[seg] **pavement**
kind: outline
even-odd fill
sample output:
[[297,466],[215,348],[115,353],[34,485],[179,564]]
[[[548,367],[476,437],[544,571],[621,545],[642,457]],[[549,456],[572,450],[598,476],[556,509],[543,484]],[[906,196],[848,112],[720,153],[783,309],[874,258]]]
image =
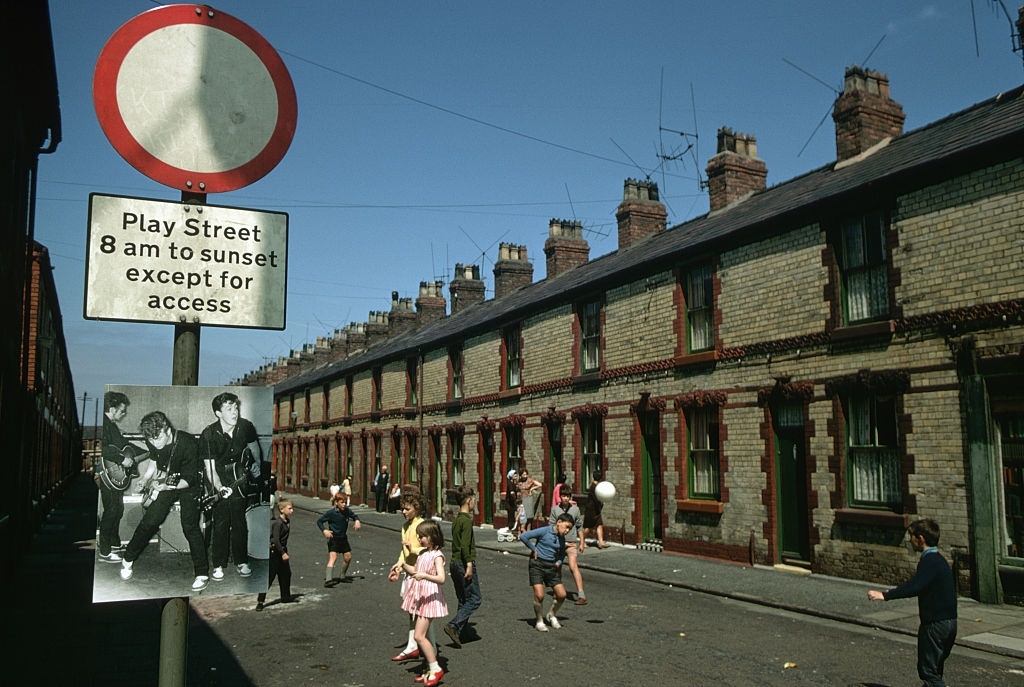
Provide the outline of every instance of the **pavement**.
[[[148,685],[159,656],[161,601],[145,601],[92,604],[97,493],[91,478],[84,474],[70,481],[43,523],[5,590],[4,610],[10,621],[2,624],[2,644],[10,657],[4,673],[54,684],[69,679],[73,684]],[[693,556],[645,551],[612,543],[609,549],[587,548],[578,559],[582,568],[657,583],[840,622],[914,636],[918,625],[916,599],[869,603],[865,590],[877,585],[781,568],[747,566]],[[969,598],[959,598],[959,646],[1024,660],[1024,606],[981,604]],[[475,527],[477,547],[524,557],[528,552],[519,542],[499,543],[493,527]],[[364,506],[353,507],[365,525],[398,531],[403,520],[400,514],[378,513]],[[330,506],[325,500],[289,494],[297,508],[321,513]],[[594,586],[589,596],[598,602],[599,587]],[[441,523],[446,535],[450,535],[450,523]]]
[[[917,599],[904,599],[873,603],[867,599],[867,589],[887,589],[887,586],[817,574],[789,566],[752,566],[689,555],[648,551],[609,542],[609,548],[587,547],[578,559],[581,568],[637,579],[845,623],[913,636],[918,633]],[[1024,606],[983,604],[966,597],[958,597],[958,646],[1024,660]],[[497,542],[497,530],[490,526],[474,527],[476,547],[526,557],[529,551],[520,542]],[[402,514],[379,513],[363,504],[352,507],[365,525],[398,531],[403,521]],[[319,513],[331,507],[329,501],[288,493],[296,508]],[[442,529],[449,538],[451,524],[442,521]],[[592,588],[588,598],[595,596]]]

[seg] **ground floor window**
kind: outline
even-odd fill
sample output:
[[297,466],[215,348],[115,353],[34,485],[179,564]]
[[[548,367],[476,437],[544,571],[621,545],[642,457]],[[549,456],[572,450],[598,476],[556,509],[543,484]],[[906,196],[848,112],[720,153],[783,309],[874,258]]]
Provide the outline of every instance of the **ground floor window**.
[[901,504],[900,471],[895,397],[889,396],[877,396],[865,394],[850,394],[846,400],[848,457],[849,503],[853,506],[896,508]]
[[720,499],[719,476],[719,435],[718,408],[714,406],[691,408],[686,413],[688,452],[688,468],[689,494],[691,498],[716,500]]
[[580,426],[582,445],[581,476],[580,483],[582,489],[587,487],[595,475],[603,474],[602,427],[602,419],[598,416],[580,418]]
[[996,418],[997,445],[1002,471],[1002,502],[1004,514],[1004,554],[1013,557],[1024,557],[1024,413],[1000,416]]

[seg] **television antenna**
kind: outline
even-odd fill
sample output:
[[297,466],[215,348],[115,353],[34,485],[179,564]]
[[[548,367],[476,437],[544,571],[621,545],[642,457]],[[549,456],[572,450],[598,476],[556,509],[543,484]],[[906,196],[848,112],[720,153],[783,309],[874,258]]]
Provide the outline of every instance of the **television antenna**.
[[[1012,52],[1022,52],[1022,61],[1024,61],[1024,45],[1022,45],[1022,26],[1015,23],[1004,1],[1002,0],[988,0],[988,3],[994,12],[1001,10],[1010,25],[1011,42]],[[974,39],[976,51],[976,56],[980,58],[980,49],[977,30],[977,24],[975,14],[975,7],[974,0],[971,0],[971,11]]]
[[[786,58],[781,58],[785,63],[832,91],[835,96],[825,112],[797,154],[798,158],[805,150],[833,110],[836,102],[842,94],[842,90],[837,89],[824,80],[818,77],[807,70],[802,68]],[[865,67],[867,63],[885,39],[887,34],[883,34],[865,58],[859,64],[860,67]]]

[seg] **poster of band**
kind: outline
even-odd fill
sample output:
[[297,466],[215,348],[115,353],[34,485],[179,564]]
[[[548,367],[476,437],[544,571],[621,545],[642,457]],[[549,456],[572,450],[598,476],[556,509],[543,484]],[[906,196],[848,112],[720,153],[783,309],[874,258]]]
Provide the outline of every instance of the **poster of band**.
[[99,490],[93,603],[182,596],[252,594],[267,590],[272,487],[271,478],[272,388],[253,387],[130,386],[108,385],[104,396],[100,449],[93,466]]

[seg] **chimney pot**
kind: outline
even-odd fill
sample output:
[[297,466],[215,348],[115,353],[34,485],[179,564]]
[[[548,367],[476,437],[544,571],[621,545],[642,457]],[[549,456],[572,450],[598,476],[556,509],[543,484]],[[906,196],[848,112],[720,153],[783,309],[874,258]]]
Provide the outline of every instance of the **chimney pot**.
[[756,137],[750,134],[736,132],[727,127],[721,127],[717,133],[717,154],[709,159],[706,170],[708,181],[710,207],[711,211],[717,211],[742,200],[766,188],[767,169],[765,163],[757,157],[757,148]]
[[499,244],[499,258],[494,267],[495,291],[495,298],[500,298],[532,283],[533,273],[533,266],[528,260],[527,249],[526,245],[508,244]]
[[832,114],[835,125],[837,160],[841,162],[857,156],[884,140],[902,134],[905,114],[901,106],[891,98],[888,77],[883,73],[856,66],[846,68],[844,79],[844,91],[836,101]]
[[576,220],[553,219],[549,220],[549,236],[545,243],[544,250],[546,257],[546,275],[549,279],[588,262],[589,258],[589,245],[583,238],[583,232],[582,223]]
[[649,180],[642,181],[630,178],[624,182],[623,199],[616,212],[616,217],[618,224],[618,244],[620,250],[627,248],[639,241],[664,231],[666,226],[667,214],[665,206],[660,202],[657,184]]

